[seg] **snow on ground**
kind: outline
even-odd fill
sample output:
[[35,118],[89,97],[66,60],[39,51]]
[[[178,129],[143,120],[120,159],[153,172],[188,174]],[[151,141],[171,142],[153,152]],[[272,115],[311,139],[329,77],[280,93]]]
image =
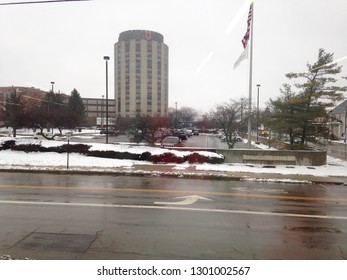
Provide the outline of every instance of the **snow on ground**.
[[[36,167],[65,167],[67,163],[67,157],[66,153],[62,154],[51,152],[33,152],[27,153],[20,151],[3,150],[5,151],[0,151],[0,167],[13,168],[17,166]],[[129,167],[135,164],[152,164],[152,163],[144,161],[111,159],[94,157],[90,157],[75,153],[70,153],[69,158],[69,164],[71,168],[81,168],[85,167],[92,168],[106,168]],[[126,152],[136,154],[141,154],[145,152],[149,152],[153,155],[157,155],[165,153],[172,153],[179,157],[183,157],[193,152],[186,151],[179,151],[147,146],[122,143],[123,144],[113,144],[87,143],[85,144],[90,146],[90,151],[107,151]],[[37,140],[20,138],[16,139],[16,143],[25,145],[34,144],[40,145],[44,147],[51,147],[64,145],[66,142],[43,140]],[[200,154],[207,156],[219,157],[222,158],[222,155],[205,151],[201,151]],[[0,144],[14,138],[6,137],[0,138]],[[71,145],[80,143],[69,142]]]
[[[52,152],[42,153],[38,153],[34,152],[30,153],[26,153],[21,151],[11,151],[7,150],[5,151],[0,151],[0,167],[14,169],[19,166],[22,167],[30,167],[33,169],[47,169],[50,167],[55,168],[60,167],[65,168],[67,164],[67,154],[60,154]],[[71,153],[69,156],[69,167],[74,168],[82,169],[86,167],[91,168],[111,168],[130,167],[137,163],[136,161],[128,160],[122,160],[102,158],[93,157],[89,157],[79,154]],[[146,164],[146,162],[141,162],[141,164]]]
[[333,158],[328,156],[327,160],[328,164],[323,166],[292,166],[278,165],[273,168],[264,168],[263,165],[251,164],[220,164],[216,165],[208,164],[204,164],[196,166],[196,170],[203,171],[213,171],[236,172],[266,173],[275,174],[304,175],[323,176],[323,177],[334,176],[339,176],[343,177],[347,175],[347,162],[339,159]]
[[[323,166],[317,166],[313,167],[307,166],[276,166],[273,168],[265,168],[261,165],[253,164],[194,164],[197,171],[216,172],[214,171],[225,172],[240,172],[263,173],[289,174],[323,176],[347,176],[347,161],[329,157],[327,159],[328,164]],[[48,152],[50,153],[43,153],[35,152],[27,153],[20,151],[15,151],[5,150],[0,152],[0,168],[13,169],[20,167],[35,169],[42,169],[46,170],[50,168],[57,169],[62,169],[66,168],[67,160],[67,155],[63,154]],[[126,168],[131,169],[133,165],[151,165],[152,163],[144,161],[124,160],[90,157],[73,153],[69,157],[69,165],[71,169],[92,169],[94,168],[99,169]],[[190,152],[182,151],[177,151],[145,146],[139,146],[127,144],[104,144],[86,143],[91,146],[91,150],[110,150],[122,152],[137,153],[142,153],[147,151],[153,154],[159,154],[167,152],[171,152],[179,156],[185,155]],[[17,143],[28,144],[40,144],[45,147],[54,146],[58,146],[67,143],[62,142],[43,140],[21,139],[16,139]],[[173,168],[179,170],[183,170],[189,167],[188,163],[178,164]],[[206,156],[217,154],[208,152],[197,152]],[[1,137],[0,144],[4,141],[14,139],[6,137]],[[268,147],[264,145],[256,146],[266,150]]]

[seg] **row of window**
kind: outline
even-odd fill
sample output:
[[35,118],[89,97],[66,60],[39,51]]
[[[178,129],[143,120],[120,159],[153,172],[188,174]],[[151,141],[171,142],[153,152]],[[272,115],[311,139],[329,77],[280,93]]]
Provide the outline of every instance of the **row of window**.
[[[128,113],[130,112],[130,104],[125,104],[125,112]],[[151,113],[152,112],[152,108],[150,107],[148,108],[147,109],[147,113]],[[160,107],[157,108],[157,113],[159,113],[159,115],[162,111]],[[119,105],[119,109],[118,112],[121,112],[121,105],[119,101],[118,107]],[[140,108],[140,104],[136,104],[137,106],[135,107]],[[166,111],[168,110],[164,109],[164,113],[166,113]],[[138,111],[140,111],[139,109]]]
[[[140,40],[136,40],[135,43],[135,50],[138,52],[142,51],[141,50],[141,42]],[[147,41],[147,52],[152,52],[153,46],[152,41]],[[130,51],[130,41],[126,41],[128,42],[125,42],[125,51],[128,52]],[[161,53],[161,49],[159,46],[156,51]]]

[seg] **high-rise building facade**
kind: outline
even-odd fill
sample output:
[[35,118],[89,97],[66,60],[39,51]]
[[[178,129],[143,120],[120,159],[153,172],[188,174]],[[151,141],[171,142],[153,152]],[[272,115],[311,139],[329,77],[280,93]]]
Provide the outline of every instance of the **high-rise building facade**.
[[115,53],[115,103],[116,117],[135,117],[136,115],[167,116],[168,110],[168,47],[164,42],[163,36],[159,33],[151,31],[141,30],[131,30],[120,33],[118,41],[115,45],[114,49]]

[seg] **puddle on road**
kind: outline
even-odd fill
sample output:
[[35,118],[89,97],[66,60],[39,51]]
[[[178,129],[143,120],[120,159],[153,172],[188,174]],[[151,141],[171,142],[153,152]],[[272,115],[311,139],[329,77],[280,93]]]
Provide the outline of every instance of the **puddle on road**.
[[341,230],[333,228],[319,227],[296,227],[288,228],[286,227],[284,228],[290,231],[297,231],[313,233],[322,233],[320,232],[329,233],[341,233]]

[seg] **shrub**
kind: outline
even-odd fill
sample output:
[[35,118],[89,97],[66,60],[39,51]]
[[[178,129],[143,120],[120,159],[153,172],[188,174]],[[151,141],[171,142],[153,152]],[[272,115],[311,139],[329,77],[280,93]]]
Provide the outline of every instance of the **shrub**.
[[69,151],[71,153],[76,153],[85,154],[89,151],[90,146],[83,144],[77,144],[69,145],[65,144],[61,146],[44,147],[38,144],[22,144],[16,145],[15,141],[11,140],[3,143],[2,147],[4,148],[2,149],[10,149],[18,151],[23,151],[27,153],[30,152],[52,152],[61,153]]
[[0,147],[0,150],[4,150],[11,149],[14,145],[15,147],[16,142],[13,140],[8,140],[4,142],[3,142]]
[[207,159],[207,163],[214,164],[220,164],[224,162],[224,156],[223,158],[215,157],[208,157]]
[[69,151],[71,153],[76,153],[85,154],[89,153],[89,150],[91,146],[83,144],[64,144],[61,146],[62,152],[66,152]]
[[90,151],[87,154],[87,156],[101,157],[104,158],[123,159],[136,160],[141,160],[141,155],[137,154],[134,154],[126,152],[107,151]]
[[208,159],[208,157],[202,155],[197,153],[192,153],[185,157],[185,161],[188,161],[190,164],[195,163],[206,163]]
[[183,157],[178,157],[175,155],[171,153],[162,153],[164,154],[155,155],[151,155],[150,157],[150,161],[154,163],[183,163],[185,162],[185,158]]
[[145,161],[150,161],[151,155],[151,153],[149,152],[145,152],[140,155],[140,160]]
[[11,147],[11,150],[22,151],[27,152],[25,153],[34,152],[44,152],[48,150],[46,148],[41,146],[42,145],[34,144],[27,144],[29,145],[23,144],[19,144],[21,145],[13,145],[15,146]]
[[66,152],[66,150],[64,150],[62,146],[52,146],[54,147],[50,147],[46,148],[47,153],[48,152],[52,152],[61,153]]

